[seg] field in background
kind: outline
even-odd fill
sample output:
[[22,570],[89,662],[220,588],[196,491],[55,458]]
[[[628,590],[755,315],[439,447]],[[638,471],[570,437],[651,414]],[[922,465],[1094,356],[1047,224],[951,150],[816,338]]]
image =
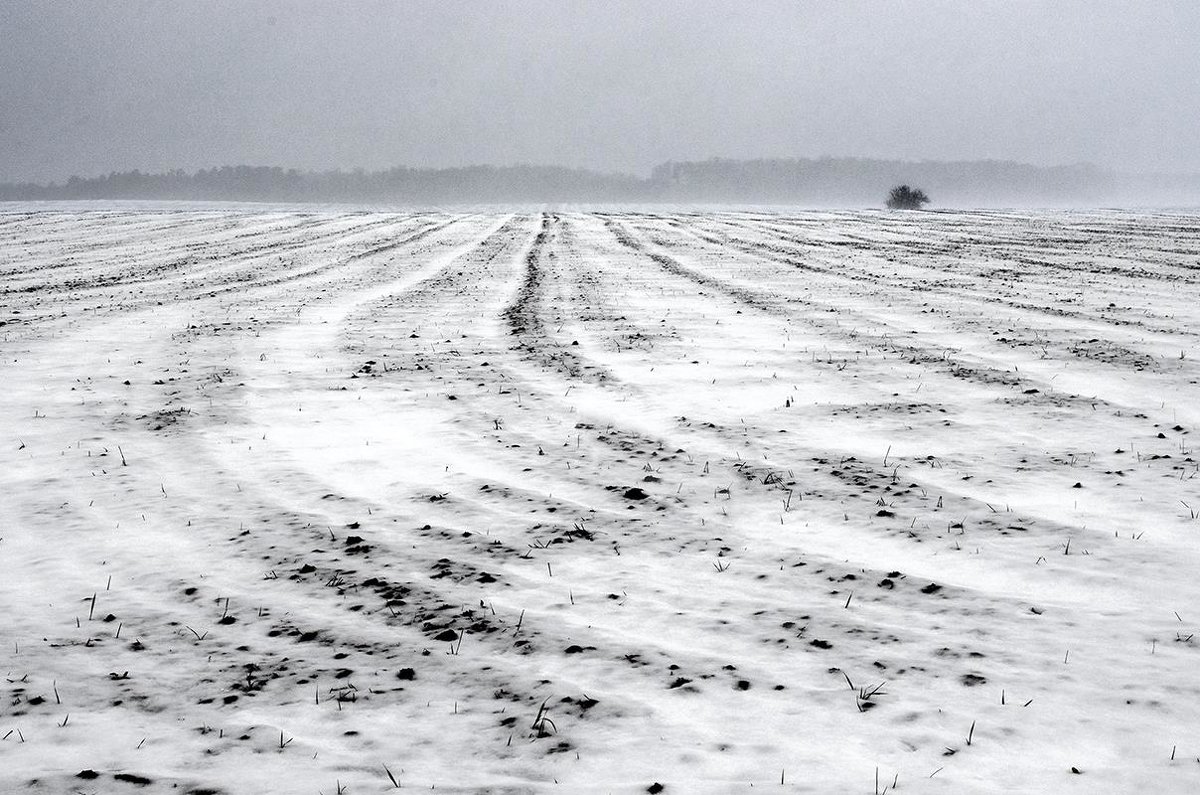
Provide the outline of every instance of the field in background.
[[1200,217],[1141,213],[393,213],[119,209],[0,213],[0,610],[4,614],[0,789],[39,792],[382,792],[391,789],[522,792],[730,792],[750,788],[787,792],[1194,791],[1200,784],[1200,580],[1200,497],[1195,430],[1200,427]]

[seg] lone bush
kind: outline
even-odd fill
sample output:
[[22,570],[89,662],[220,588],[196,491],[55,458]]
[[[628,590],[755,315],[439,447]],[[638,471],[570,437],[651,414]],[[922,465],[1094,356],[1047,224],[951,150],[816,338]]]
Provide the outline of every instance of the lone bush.
[[919,209],[931,199],[920,189],[914,189],[907,185],[899,185],[890,190],[886,205],[890,209]]

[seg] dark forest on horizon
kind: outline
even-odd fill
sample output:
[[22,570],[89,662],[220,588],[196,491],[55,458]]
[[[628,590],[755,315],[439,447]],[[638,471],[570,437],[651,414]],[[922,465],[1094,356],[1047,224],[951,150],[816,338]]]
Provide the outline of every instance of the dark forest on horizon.
[[189,172],[181,170],[153,173],[135,170],[94,177],[72,177],[62,184],[0,183],[0,201],[102,200],[107,199],[146,200],[324,202],[373,202],[419,204],[465,204],[516,202],[750,203],[881,207],[890,186],[903,183],[922,187],[932,198],[932,206],[1200,205],[1200,175],[1134,175],[1117,173],[1086,164],[1044,167],[1006,161],[913,162],[858,158],[778,159],[743,160],[715,158],[709,160],[669,162],[656,166],[648,177],[552,166],[527,165],[311,171],[264,166],[225,166]]

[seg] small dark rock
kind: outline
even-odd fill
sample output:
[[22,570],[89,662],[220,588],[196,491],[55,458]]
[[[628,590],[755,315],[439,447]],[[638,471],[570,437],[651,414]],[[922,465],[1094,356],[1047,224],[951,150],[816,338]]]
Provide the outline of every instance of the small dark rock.
[[127,773],[118,773],[113,776],[114,780],[125,782],[139,786],[149,786],[153,781],[146,777],[135,774]]
[[410,681],[415,680],[416,676],[414,668],[402,668],[397,674],[397,679],[404,681]]

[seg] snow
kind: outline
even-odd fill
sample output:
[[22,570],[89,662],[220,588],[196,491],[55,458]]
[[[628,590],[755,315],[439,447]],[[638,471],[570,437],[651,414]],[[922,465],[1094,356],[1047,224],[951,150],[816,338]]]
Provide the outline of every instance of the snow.
[[431,212],[162,205],[9,206],[1,210],[0,564],[6,699],[0,715],[0,790],[40,792],[384,792],[394,787],[456,792],[736,792],[1195,791],[1200,785],[1200,637],[1200,487],[1192,434],[1199,425],[1200,217],[1184,213],[1103,211],[929,213],[621,210]]

